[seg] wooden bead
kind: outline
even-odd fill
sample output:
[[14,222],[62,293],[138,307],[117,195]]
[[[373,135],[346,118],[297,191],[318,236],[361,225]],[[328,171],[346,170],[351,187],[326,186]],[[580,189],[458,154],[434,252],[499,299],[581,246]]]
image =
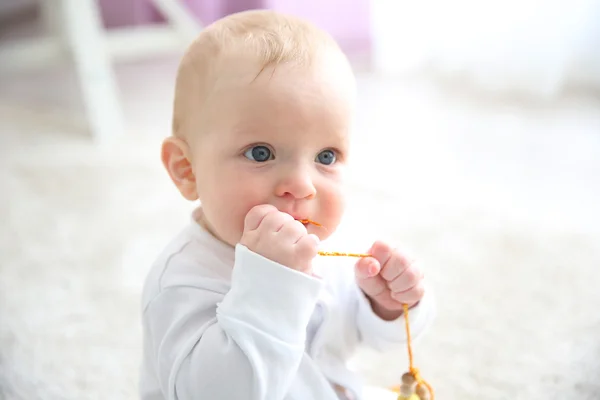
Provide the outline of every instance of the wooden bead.
[[420,400],[430,400],[430,393],[428,389],[423,385],[418,385],[416,388],[416,394]]
[[409,396],[415,393],[415,389],[414,385],[401,384],[399,388],[399,393],[404,396]]
[[419,400],[418,396],[415,393],[416,381],[414,376],[409,372],[402,374],[402,383],[399,387],[399,395],[398,400]]
[[408,385],[414,385],[416,382],[415,378],[413,374],[409,372],[407,372],[402,375],[402,383]]

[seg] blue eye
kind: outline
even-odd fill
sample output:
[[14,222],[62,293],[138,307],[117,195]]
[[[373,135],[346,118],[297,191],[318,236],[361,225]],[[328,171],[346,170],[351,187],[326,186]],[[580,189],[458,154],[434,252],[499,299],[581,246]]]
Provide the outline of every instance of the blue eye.
[[334,151],[330,150],[324,150],[317,155],[317,159],[316,161],[324,165],[332,165],[336,160],[336,155]]
[[268,147],[264,146],[254,146],[246,151],[244,154],[245,157],[253,161],[260,162],[264,162],[273,159],[273,156],[271,151]]

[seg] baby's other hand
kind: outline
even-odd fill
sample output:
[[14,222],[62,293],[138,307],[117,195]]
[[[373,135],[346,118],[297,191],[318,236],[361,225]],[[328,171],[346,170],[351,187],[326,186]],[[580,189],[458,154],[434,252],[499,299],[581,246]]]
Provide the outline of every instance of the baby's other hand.
[[383,319],[390,320],[398,318],[402,313],[404,303],[412,306],[419,302],[424,294],[423,273],[417,267],[410,263],[406,256],[399,251],[382,242],[376,241],[368,252],[373,256],[360,259],[356,264],[355,271],[358,285],[370,299],[374,311]]
[[308,233],[306,227],[300,222],[295,220],[291,215],[281,212],[275,207],[271,205],[260,205],[252,208],[246,216],[244,229],[240,243],[252,251],[282,265],[308,274],[312,274],[312,260],[317,256],[319,239],[316,235]]

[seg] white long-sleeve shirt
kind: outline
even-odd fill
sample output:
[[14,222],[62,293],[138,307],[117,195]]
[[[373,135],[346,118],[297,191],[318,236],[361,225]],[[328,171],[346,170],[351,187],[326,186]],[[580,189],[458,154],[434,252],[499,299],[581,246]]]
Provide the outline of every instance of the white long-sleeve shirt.
[[[143,293],[143,316],[144,350],[140,386],[141,400],[235,400],[337,400],[338,396],[331,385],[342,386],[360,400],[361,381],[345,366],[357,345],[364,344],[380,350],[401,351],[399,345],[406,344],[402,320],[384,321],[374,314],[367,299],[354,282],[353,260],[346,266],[338,260],[316,258],[314,268],[321,278],[315,278],[275,263],[238,244],[234,249],[216,239],[193,221],[166,247],[153,266],[146,280]],[[410,314],[412,333],[416,339],[420,336],[434,317],[435,309],[429,290]]]

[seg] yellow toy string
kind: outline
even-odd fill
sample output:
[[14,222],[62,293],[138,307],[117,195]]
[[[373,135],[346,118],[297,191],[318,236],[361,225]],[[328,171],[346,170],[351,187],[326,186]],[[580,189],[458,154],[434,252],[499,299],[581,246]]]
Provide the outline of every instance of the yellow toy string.
[[321,256],[330,256],[351,257],[358,257],[356,258],[372,257],[372,255],[368,254],[357,253],[353,253],[333,252],[320,251],[317,253]]
[[405,323],[405,328],[407,340],[407,346],[409,361],[409,372],[413,375],[415,379],[418,384],[426,386],[431,396],[431,400],[435,400],[435,396],[433,388],[429,383],[422,378],[418,369],[414,365],[414,359],[413,355],[411,333],[409,319],[409,308],[408,304],[403,304],[404,317]]
[[[433,388],[429,383],[422,378],[418,369],[414,366],[414,362],[411,332],[409,318],[409,308],[408,304],[403,304],[403,311],[405,323],[405,328],[407,340],[407,348],[409,360],[409,372],[415,379],[418,385],[424,385],[428,390],[431,396],[431,400],[435,400],[435,396]],[[330,252],[320,251],[317,253],[322,256],[330,256],[353,257],[361,258],[368,257],[374,257],[370,254],[358,253]],[[311,224],[319,227],[323,227],[322,225],[308,219],[298,220],[304,224]]]

